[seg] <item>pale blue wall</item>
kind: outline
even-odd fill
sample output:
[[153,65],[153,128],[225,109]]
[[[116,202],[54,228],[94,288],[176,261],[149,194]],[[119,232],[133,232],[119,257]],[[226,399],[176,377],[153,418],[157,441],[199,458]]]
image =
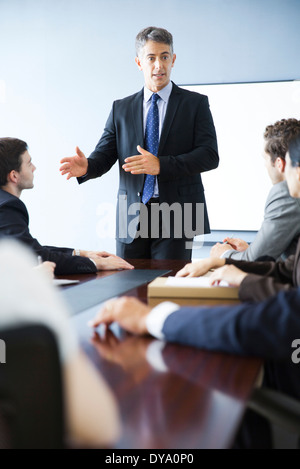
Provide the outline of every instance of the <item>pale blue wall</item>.
[[33,159],[38,167],[35,190],[24,194],[24,199],[29,205],[31,217],[31,230],[42,242],[114,250],[114,239],[101,240],[97,234],[97,225],[105,226],[101,213],[107,207],[99,206],[100,202],[106,202],[108,209],[114,203],[118,184],[117,167],[101,179],[78,187],[76,181],[67,182],[58,174],[59,158],[73,154],[76,144],[88,155],[92,151],[101,134],[113,100],[133,93],[142,87],[143,79],[134,62],[134,41],[136,33],[148,24],[167,28],[173,33],[177,60],[172,79],[179,84],[222,82],[262,81],[300,78],[299,46],[300,42],[300,0],[172,0],[132,1],[112,0],[0,0],[0,136],[17,136],[28,141]]

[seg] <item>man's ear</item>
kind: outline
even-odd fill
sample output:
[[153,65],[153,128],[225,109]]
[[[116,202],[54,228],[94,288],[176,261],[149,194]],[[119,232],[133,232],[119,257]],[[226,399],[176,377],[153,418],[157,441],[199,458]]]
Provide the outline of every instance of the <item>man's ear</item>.
[[283,159],[279,157],[277,159],[277,166],[280,172],[283,173],[284,173],[286,164],[286,161]]
[[7,179],[7,183],[15,183],[13,184],[17,183],[18,179],[18,173],[14,170],[13,170],[8,174]]
[[176,54],[173,54],[172,62],[172,66],[173,68],[176,58]]
[[299,166],[295,169],[297,169],[297,174],[298,180],[300,183],[300,166]]
[[135,58],[135,61],[140,71],[142,71],[142,67],[140,59],[137,55]]

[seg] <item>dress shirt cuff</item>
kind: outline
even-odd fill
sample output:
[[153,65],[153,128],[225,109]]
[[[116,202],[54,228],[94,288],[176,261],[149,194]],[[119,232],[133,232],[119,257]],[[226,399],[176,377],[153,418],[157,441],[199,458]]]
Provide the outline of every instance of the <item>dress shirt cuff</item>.
[[159,339],[164,339],[164,335],[162,331],[165,321],[169,315],[181,308],[177,304],[170,302],[164,302],[153,308],[146,318],[146,322],[147,328],[150,334]]
[[93,259],[89,258],[89,260],[95,265],[97,272],[98,270],[96,263]]
[[231,249],[229,249],[227,250],[221,254],[220,259],[221,257],[221,259],[230,257],[229,254],[229,253],[235,251]]

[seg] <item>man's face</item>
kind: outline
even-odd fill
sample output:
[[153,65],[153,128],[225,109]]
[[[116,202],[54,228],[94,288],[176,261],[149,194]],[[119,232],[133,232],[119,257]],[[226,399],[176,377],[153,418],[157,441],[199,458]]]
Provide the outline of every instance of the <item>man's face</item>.
[[170,81],[171,70],[174,65],[176,55],[171,53],[170,46],[166,44],[151,41],[147,41],[145,45],[141,51],[139,56],[135,58],[135,60],[140,70],[142,70],[144,74],[145,84],[147,88],[154,92],[158,91],[165,87]]
[[33,182],[34,176],[34,172],[36,169],[32,162],[30,154],[26,151],[21,155],[22,163],[21,167],[19,172],[17,172],[18,176],[18,182],[17,180],[18,189],[21,191],[25,189],[30,189],[34,187]]

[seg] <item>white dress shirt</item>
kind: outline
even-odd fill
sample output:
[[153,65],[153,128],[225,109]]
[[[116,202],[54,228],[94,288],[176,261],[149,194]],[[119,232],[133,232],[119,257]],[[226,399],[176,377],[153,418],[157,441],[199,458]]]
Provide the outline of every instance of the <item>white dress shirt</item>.
[[[157,93],[161,99],[158,100],[157,103],[159,115],[159,139],[160,139],[167,108],[168,103],[170,95],[172,91],[173,85],[171,81],[161,90]],[[147,117],[151,104],[151,98],[154,93],[145,86],[144,89],[143,112],[143,122],[144,136],[145,134]],[[155,177],[154,193],[153,197],[159,197],[159,193],[158,186],[157,177]]]

